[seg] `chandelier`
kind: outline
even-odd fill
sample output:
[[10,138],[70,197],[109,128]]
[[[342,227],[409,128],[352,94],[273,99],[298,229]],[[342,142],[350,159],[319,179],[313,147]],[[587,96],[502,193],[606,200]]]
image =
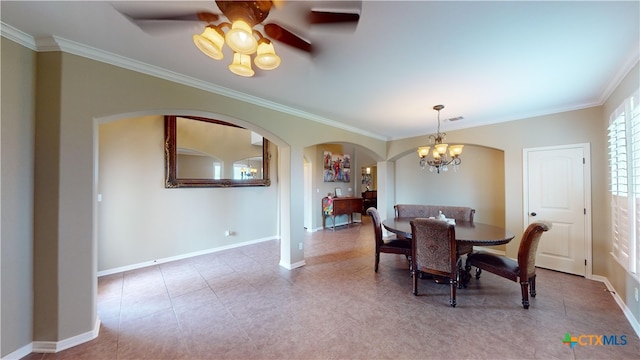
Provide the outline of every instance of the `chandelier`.
[[219,8],[231,23],[226,22],[216,25],[211,24],[207,25],[202,33],[193,35],[193,40],[196,46],[206,55],[216,60],[223,60],[223,49],[225,42],[233,51],[233,61],[228,67],[231,72],[240,76],[249,77],[253,76],[255,72],[251,67],[251,58],[254,54],[254,65],[263,70],[273,70],[280,65],[281,59],[275,52],[273,44],[257,30],[252,28],[257,24],[261,23],[267,16],[271,7],[271,1],[216,1]]
[[448,166],[451,165],[456,172],[461,162],[460,156],[464,145],[450,145],[443,143],[446,133],[440,133],[440,111],[445,107],[442,105],[436,105],[432,108],[438,112],[438,121],[437,134],[429,136],[431,142],[435,143],[431,152],[431,146],[423,146],[418,148],[417,151],[420,158],[420,165],[423,170],[428,166],[430,171],[436,170],[439,173],[448,171]]

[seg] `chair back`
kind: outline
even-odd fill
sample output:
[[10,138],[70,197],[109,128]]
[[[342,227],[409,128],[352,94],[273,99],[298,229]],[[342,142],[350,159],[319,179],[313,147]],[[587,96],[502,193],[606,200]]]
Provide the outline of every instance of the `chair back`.
[[380,216],[376,208],[374,207],[369,207],[366,212],[370,216],[372,220],[372,224],[374,228],[375,239],[376,243],[376,248],[379,248],[384,242],[382,236],[382,228]]
[[455,231],[455,226],[447,222],[434,219],[418,218],[411,221],[412,235],[412,258],[414,269],[424,272],[451,277],[455,277],[457,269],[457,261]]
[[449,206],[442,210],[446,217],[455,219],[455,220],[472,222],[474,221],[475,209],[468,207]]
[[466,221],[473,222],[474,218],[475,210],[469,207],[457,206],[427,205],[411,204],[397,204],[394,206],[396,217],[408,217],[427,218],[431,217],[438,218],[440,211],[448,218],[451,218],[460,221]]
[[437,216],[437,214],[431,214],[430,208],[424,205],[410,204],[397,204],[393,206],[397,217],[410,217],[423,218],[427,218],[431,216]]
[[548,231],[551,227],[550,223],[543,221],[536,221],[538,222],[531,223],[524,232],[520,245],[518,253],[518,264],[520,273],[519,275],[520,279],[529,279],[535,272],[535,260],[537,249],[542,233]]

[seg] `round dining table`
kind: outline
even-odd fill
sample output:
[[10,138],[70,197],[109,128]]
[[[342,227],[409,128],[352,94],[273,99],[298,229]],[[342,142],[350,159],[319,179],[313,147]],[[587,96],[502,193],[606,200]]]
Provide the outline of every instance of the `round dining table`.
[[[501,227],[482,223],[455,220],[455,236],[457,241],[463,244],[474,246],[489,246],[506,244],[514,238],[514,234]],[[410,222],[416,218],[412,217],[397,217],[389,219],[383,221],[382,224],[388,231],[409,239],[412,237]]]
[[[458,251],[458,256],[473,252],[473,246],[490,246],[506,244],[514,238],[514,234],[501,227],[482,223],[455,220],[455,234]],[[410,223],[416,217],[397,217],[382,221],[383,227],[389,231],[407,239],[412,239],[412,232]],[[458,288],[466,287],[471,277],[470,272],[470,266],[466,265],[463,269],[460,263],[459,270],[459,275]],[[433,276],[434,280],[438,283],[445,284],[449,282],[441,276]]]

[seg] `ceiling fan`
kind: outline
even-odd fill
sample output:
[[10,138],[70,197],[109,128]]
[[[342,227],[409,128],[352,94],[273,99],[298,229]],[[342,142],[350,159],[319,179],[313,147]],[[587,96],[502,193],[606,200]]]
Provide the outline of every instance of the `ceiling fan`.
[[[198,12],[194,14],[175,16],[151,17],[129,16],[141,29],[146,21],[198,21],[206,23],[203,33],[193,35],[193,42],[205,55],[220,61],[223,57],[222,49],[225,43],[234,51],[234,61],[228,68],[235,74],[248,77],[253,76],[254,72],[251,68],[251,55],[255,55],[254,62],[260,69],[269,70],[277,68],[281,62],[273,47],[272,40],[308,53],[313,53],[314,49],[311,43],[307,40],[278,24],[271,22],[265,23],[270,11],[281,6],[284,1],[226,1],[216,0],[215,2],[222,14],[218,14],[211,12]],[[310,24],[358,23],[360,17],[359,13],[311,10],[308,15],[306,21]],[[253,27],[259,24],[262,25],[265,35]]]

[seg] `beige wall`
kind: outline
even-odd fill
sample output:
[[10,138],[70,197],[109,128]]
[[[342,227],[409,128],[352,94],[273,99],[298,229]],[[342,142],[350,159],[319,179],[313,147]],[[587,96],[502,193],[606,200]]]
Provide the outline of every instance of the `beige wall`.
[[[277,168],[280,176],[276,189],[278,196],[277,226],[282,243],[281,266],[292,267],[304,264],[304,255],[297,245],[303,241],[303,177],[290,175],[303,173],[303,150],[306,146],[328,142],[353,141],[382,157],[386,148],[383,141],[335,128],[272,109],[250,104],[219,95],[65,53],[38,53],[38,81],[47,86],[38,87],[37,124],[41,127],[36,137],[36,156],[47,160],[36,163],[35,230],[34,242],[38,261],[35,271],[34,341],[57,341],[92,332],[96,319],[97,229],[97,145],[98,123],[140,116],[165,114],[172,109],[180,109],[181,115],[204,116],[233,122],[265,135],[278,146]],[[246,215],[227,211],[227,222],[238,223]]]
[[[493,147],[504,151],[505,226],[516,233],[516,239],[520,239],[524,227],[523,218],[523,151],[526,148],[551,146],[568,144],[589,143],[591,148],[591,193],[592,249],[593,259],[592,270],[594,275],[605,277],[610,281],[637,321],[640,317],[640,306],[634,297],[634,288],[640,288],[640,283],[622,269],[611,256],[610,215],[607,193],[607,139],[606,130],[609,114],[627,97],[640,86],[640,74],[639,67],[637,63],[603,106],[572,111],[468,129],[448,132],[447,141],[453,143],[474,144]],[[388,159],[395,159],[405,153],[414,151],[420,145],[428,142],[428,138],[424,136],[389,142]],[[507,256],[516,257],[519,241],[513,241],[507,245]],[[463,160],[469,155],[470,149],[465,147]],[[403,176],[400,170],[396,176]],[[463,166],[469,162],[464,160]]]
[[2,38],[1,80],[0,151],[1,156],[0,193],[1,204],[0,211],[0,282],[1,286],[0,295],[0,358],[32,342],[33,326],[33,204],[35,101],[35,72],[36,60],[35,53]]
[[[516,234],[516,239],[520,238],[524,229],[523,214],[523,149],[568,144],[591,143],[591,169],[606,169],[606,155],[604,138],[600,135],[605,131],[602,122],[602,111],[600,107],[586,109],[573,111],[469,129],[447,132],[447,142],[452,143],[474,144],[481,146],[491,147],[504,151],[505,226]],[[604,214],[602,209],[608,205],[603,194],[606,178],[602,171],[594,171],[592,175],[592,193],[594,249],[606,246],[608,237],[603,231],[601,219]],[[410,149],[414,151],[417,144],[428,142],[426,136],[391,142],[394,154]],[[515,258],[520,241],[513,241],[507,245],[507,255]],[[599,258],[594,260],[593,269],[596,274],[603,274],[604,262]],[[464,165],[468,163],[464,160],[474,149],[465,147],[463,155]]]
[[[98,205],[98,271],[110,271],[143,263],[201,252],[236,244],[277,238],[277,177],[272,175],[272,185],[268,187],[228,188],[179,188],[165,189],[164,184],[164,116],[156,115],[107,122],[99,126],[99,145],[98,192],[103,200]],[[231,230],[232,236],[225,236],[225,230]],[[230,212],[239,216],[227,216]],[[276,159],[275,153],[271,161]]]
[[500,226],[504,226],[505,217],[504,168],[504,155],[503,151],[485,147],[465,144],[462,163],[456,172],[450,167],[449,171],[438,174],[435,170],[431,172],[427,167],[423,171],[418,164],[419,158],[415,149],[395,161],[396,177],[396,203],[462,206],[468,206],[476,209],[475,220],[481,222]]

